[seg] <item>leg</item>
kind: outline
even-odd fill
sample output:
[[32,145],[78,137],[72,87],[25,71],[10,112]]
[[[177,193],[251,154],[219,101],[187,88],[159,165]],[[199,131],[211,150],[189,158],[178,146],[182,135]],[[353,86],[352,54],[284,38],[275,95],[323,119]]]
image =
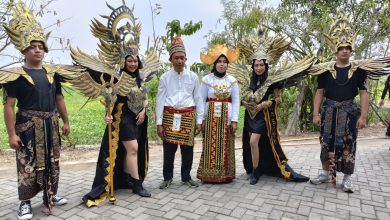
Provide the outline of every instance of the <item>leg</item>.
[[177,148],[177,144],[172,144],[164,141],[163,144],[163,173],[164,181],[161,183],[159,188],[162,189],[169,187],[169,186],[172,182],[174,167],[174,163],[175,155]]
[[128,177],[131,182],[132,182],[133,188],[133,192],[136,193],[142,197],[151,197],[151,195],[148,191],[143,188],[142,184],[142,180],[139,179],[138,170],[137,153],[138,155],[138,144],[137,140],[133,140],[129,141],[124,141],[122,142],[125,147],[126,151],[126,156],[124,168],[124,172],[130,175]]
[[321,143],[321,155],[320,155],[322,166],[322,171],[319,175],[315,177],[310,179],[310,183],[317,185],[322,183],[327,182],[330,180],[329,171],[329,151],[327,146],[325,143]]
[[193,147],[191,146],[180,145],[181,151],[182,160],[181,173],[181,177],[183,182],[185,182],[191,180],[190,172],[192,168],[193,158]]
[[126,151],[126,155],[124,167],[124,172],[131,175],[133,178],[138,179],[139,179],[138,170],[138,164],[137,160],[138,146],[137,140],[132,140],[130,141],[124,141],[122,142],[125,147]]
[[163,152],[164,156],[163,165],[163,171],[164,181],[169,180],[173,178],[174,163],[175,155],[178,145],[176,144],[172,144],[167,142],[163,142]]
[[259,167],[258,169],[259,163],[259,143],[261,136],[261,134],[253,133],[250,136],[250,142],[252,159],[253,167],[253,171],[250,178],[250,184],[253,185],[257,183],[259,178]]
[[180,146],[181,150],[182,160],[181,173],[181,177],[183,182],[187,185],[191,187],[198,187],[199,185],[198,183],[191,179],[190,172],[192,168],[193,158],[193,146],[188,146],[182,145]]
[[258,145],[261,137],[261,134],[252,133],[250,136],[250,141],[251,151],[252,159],[253,169],[256,169],[258,167],[259,161],[259,149]]

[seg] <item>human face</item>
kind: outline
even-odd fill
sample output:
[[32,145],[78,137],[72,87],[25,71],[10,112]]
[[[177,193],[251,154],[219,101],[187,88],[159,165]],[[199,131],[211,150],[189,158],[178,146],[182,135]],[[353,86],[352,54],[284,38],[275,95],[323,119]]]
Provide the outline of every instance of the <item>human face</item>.
[[226,57],[222,56],[220,56],[216,62],[216,70],[220,73],[225,73],[227,69],[228,65],[228,61]]
[[135,56],[130,55],[130,56],[127,57],[126,60],[125,64],[126,70],[132,73],[134,73],[138,68],[138,58]]
[[183,72],[186,60],[187,60],[186,55],[184,52],[176,52],[172,54],[170,60],[172,64],[175,71],[179,73],[182,72]]
[[335,55],[338,61],[339,60],[349,60],[349,58],[350,58],[352,54],[352,50],[351,47],[347,46],[342,46],[344,47],[339,47],[337,53],[336,51]]
[[264,60],[255,60],[253,67],[255,72],[257,75],[261,75],[265,73],[266,67],[266,63],[265,65]]
[[26,63],[35,63],[33,64],[39,63],[43,61],[45,51],[43,43],[38,41],[32,41],[29,47],[25,49],[22,53],[25,57],[26,61]]

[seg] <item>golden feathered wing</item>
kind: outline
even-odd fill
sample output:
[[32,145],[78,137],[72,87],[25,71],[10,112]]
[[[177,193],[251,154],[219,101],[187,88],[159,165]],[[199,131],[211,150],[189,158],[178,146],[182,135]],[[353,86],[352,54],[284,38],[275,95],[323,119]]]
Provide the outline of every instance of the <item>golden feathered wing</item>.
[[98,98],[99,96],[103,96],[105,93],[105,86],[106,85],[97,83],[90,75],[89,73],[86,73],[81,76],[75,79],[69,81],[69,82],[72,86],[74,88],[84,95],[91,98]]
[[269,75],[267,79],[268,82],[269,80],[270,85],[276,83],[280,83],[282,87],[289,87],[294,85],[299,81],[308,75],[308,71],[312,65],[315,60],[315,58],[311,57],[306,57],[296,62],[287,64],[278,69],[274,71],[271,70]]
[[[57,74],[61,76],[62,78],[70,80],[79,77],[84,74],[85,69],[81,67],[77,66],[69,65],[63,65],[57,64],[59,65],[44,65],[43,67],[46,71],[47,76],[49,83],[53,83],[54,79],[54,75]],[[24,77],[30,84],[34,85],[34,81],[32,79],[25,71],[22,67],[15,67],[17,68],[12,68],[8,69],[0,70],[0,84],[4,84],[18,79],[20,77]]]
[[244,88],[244,87],[248,87],[250,83],[250,78],[251,68],[247,65],[241,62],[243,61],[239,61],[234,63],[229,64],[228,68],[227,73],[235,77],[240,85]]
[[70,47],[71,52],[71,56],[73,60],[76,64],[87,68],[97,72],[100,73],[104,73],[115,76],[117,78],[119,78],[119,74],[116,72],[112,66],[102,60],[98,57],[91,55],[88,54],[82,51],[78,48],[74,48]]
[[160,59],[155,51],[152,51],[147,54],[147,55],[144,62],[144,67],[140,71],[143,75],[143,81],[146,82],[150,81],[157,73],[161,65]]
[[[366,72],[368,77],[372,79],[376,79],[381,76],[385,75],[390,74],[390,57],[383,57],[385,58],[372,59],[356,60],[349,62],[351,63],[351,67],[348,73],[348,78],[352,77],[354,72],[359,68],[365,71]],[[315,75],[313,76],[319,75],[327,71],[328,71],[332,74],[333,78],[336,78],[335,61],[330,61],[332,62],[321,63],[313,65],[310,69],[310,75]]]
[[9,82],[14,81],[20,77],[20,76],[25,77],[31,84],[35,84],[34,83],[32,79],[21,67],[16,67],[18,68],[12,68],[1,70],[0,71],[0,85],[3,84],[5,84]]

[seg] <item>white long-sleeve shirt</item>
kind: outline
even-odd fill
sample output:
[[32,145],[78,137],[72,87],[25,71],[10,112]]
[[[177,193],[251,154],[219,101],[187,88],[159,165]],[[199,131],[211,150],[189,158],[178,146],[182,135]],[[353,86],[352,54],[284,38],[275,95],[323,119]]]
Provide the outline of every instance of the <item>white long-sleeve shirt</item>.
[[206,102],[207,98],[216,98],[214,93],[214,89],[211,85],[218,85],[225,84],[230,86],[229,92],[232,100],[233,101],[228,103],[228,125],[231,121],[238,122],[239,114],[240,101],[239,96],[239,90],[237,81],[234,77],[230,75],[226,75],[225,77],[221,78],[215,77],[213,73],[211,73],[203,77],[202,82],[200,88],[201,99],[205,108],[203,116],[203,121],[207,115],[208,103]]
[[156,104],[156,125],[162,125],[163,117],[164,106],[169,106],[175,108],[184,108],[194,106],[196,106],[197,120],[197,124],[201,124],[203,116],[204,108],[200,99],[199,88],[199,83],[198,76],[194,73],[185,69],[179,75],[172,67],[172,69],[164,73],[160,78],[158,89]]

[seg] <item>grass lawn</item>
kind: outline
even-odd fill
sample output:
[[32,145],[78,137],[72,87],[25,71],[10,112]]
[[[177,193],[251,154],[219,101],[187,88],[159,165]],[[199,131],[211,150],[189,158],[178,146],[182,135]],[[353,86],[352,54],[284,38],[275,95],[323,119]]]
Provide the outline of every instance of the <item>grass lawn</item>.
[[[70,91],[64,92],[65,100],[68,112],[68,116],[70,121],[71,133],[68,140],[67,139],[63,140],[66,147],[72,144],[95,144],[100,143],[104,130],[105,126],[104,119],[105,111],[103,105],[97,100],[91,101],[81,109],[87,98],[76,93],[77,92]],[[8,141],[8,137],[5,126],[4,122],[3,109],[3,104],[0,107],[1,114],[0,121],[0,149],[4,149],[9,148]]]

